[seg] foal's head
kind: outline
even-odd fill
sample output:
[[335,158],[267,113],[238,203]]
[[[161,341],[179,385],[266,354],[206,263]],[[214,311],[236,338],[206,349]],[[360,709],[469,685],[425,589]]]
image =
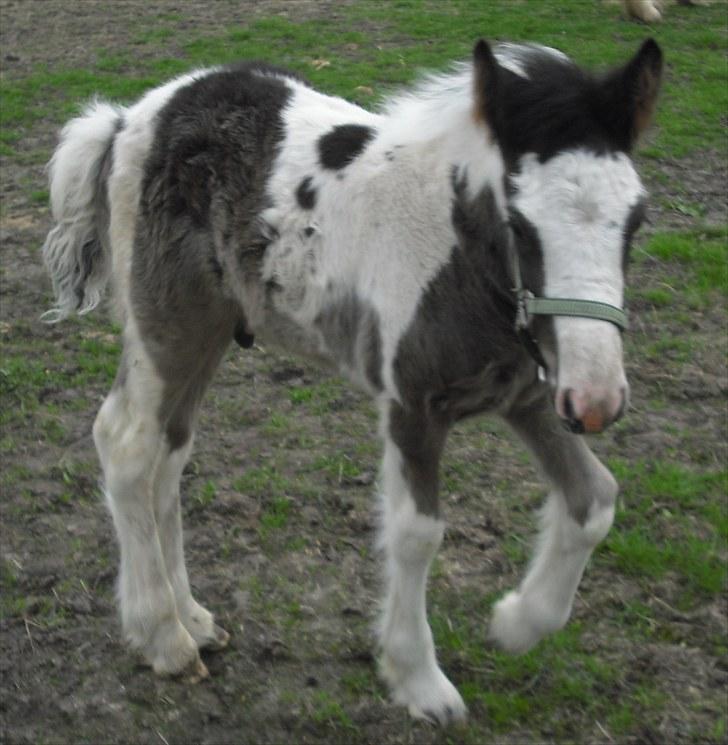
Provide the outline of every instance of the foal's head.
[[[474,54],[477,115],[487,122],[507,164],[506,188],[512,241],[510,263],[519,265],[524,288],[537,297],[594,301],[622,309],[624,298],[624,275],[631,237],[641,222],[645,192],[629,156],[634,143],[651,119],[662,73],[662,54],[655,41],[647,40],[627,65],[599,78],[586,73],[556,50],[524,45],[502,45],[493,52],[484,41],[476,44]],[[576,431],[599,432],[618,418],[627,405],[628,387],[623,366],[621,330],[616,322],[601,318],[560,315],[560,310],[554,315],[536,315],[528,319],[528,330],[539,348],[554,390],[556,412]],[[576,303],[571,309],[585,309],[588,305]]]

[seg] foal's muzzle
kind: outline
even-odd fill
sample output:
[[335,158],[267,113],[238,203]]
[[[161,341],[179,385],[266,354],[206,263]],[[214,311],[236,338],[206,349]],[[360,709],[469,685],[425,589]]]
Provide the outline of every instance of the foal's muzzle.
[[622,417],[627,407],[628,395],[627,387],[623,387],[616,395],[595,395],[591,393],[580,393],[570,388],[557,391],[555,405],[557,413],[568,430],[577,434],[598,434]]

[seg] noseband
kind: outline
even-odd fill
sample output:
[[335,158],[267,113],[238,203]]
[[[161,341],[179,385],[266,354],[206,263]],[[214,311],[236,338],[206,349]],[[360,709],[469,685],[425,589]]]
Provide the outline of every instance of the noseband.
[[536,297],[531,291],[525,288],[523,284],[519,257],[511,239],[509,247],[514,285],[513,291],[516,297],[517,308],[515,326],[516,332],[524,347],[540,368],[547,371],[547,365],[537,342],[530,329],[531,318],[538,315],[549,316],[565,316],[589,318],[610,322],[622,331],[628,329],[628,320],[626,312],[622,309],[603,302],[578,299]]

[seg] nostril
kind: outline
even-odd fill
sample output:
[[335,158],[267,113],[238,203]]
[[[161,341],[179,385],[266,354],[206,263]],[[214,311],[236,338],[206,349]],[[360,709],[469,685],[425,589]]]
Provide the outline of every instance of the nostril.
[[575,434],[582,434],[585,430],[584,425],[577,415],[575,404],[573,398],[574,392],[572,388],[567,388],[560,395],[560,413],[563,424],[566,430]]
[[562,424],[565,430],[573,434],[585,434],[585,429],[583,424],[581,421],[574,419],[570,419],[566,420],[562,420]]
[[575,421],[576,419],[574,408],[571,396],[572,396],[573,390],[570,388],[564,391],[563,398],[563,409],[565,418],[569,421]]

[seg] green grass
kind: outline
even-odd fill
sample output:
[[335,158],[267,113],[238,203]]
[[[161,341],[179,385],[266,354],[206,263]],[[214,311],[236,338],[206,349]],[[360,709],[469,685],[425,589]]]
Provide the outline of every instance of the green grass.
[[[416,2],[383,3],[365,2],[341,9],[342,19],[295,22],[279,17],[258,19],[245,26],[234,26],[218,36],[202,36],[161,24],[137,37],[138,45],[175,43],[174,55],[149,59],[101,52],[86,69],[39,70],[23,78],[3,80],[0,89],[0,145],[7,148],[21,139],[24,127],[46,117],[60,118],[76,111],[79,102],[96,94],[127,103],[154,84],[196,66],[225,63],[244,58],[258,58],[284,65],[304,74],[326,90],[369,106],[390,87],[410,82],[421,68],[440,68],[452,60],[467,57],[478,35],[493,39],[534,40],[561,48],[583,64],[601,66],[623,63],[647,35],[653,35],[666,49],[667,71],[664,92],[657,117],[657,129],[644,153],[655,157],[678,156],[723,145],[725,133],[721,118],[728,107],[725,62],[720,51],[726,47],[726,26],[721,2],[705,8],[670,8],[670,22],[649,30],[638,24],[623,22],[617,9],[600,2],[581,6],[578,13],[566,14],[557,3],[510,2],[488,3],[473,0],[454,3]],[[330,64],[319,67],[320,59]]]
[[632,464],[622,461],[611,461],[611,465],[623,489],[622,503],[616,517],[616,526],[608,537],[600,557],[611,562],[618,570],[647,584],[671,575],[678,586],[676,601],[682,607],[693,606],[705,598],[720,595],[728,586],[728,508],[724,502],[728,487],[728,474],[727,470],[696,471],[676,463],[665,461]]
[[199,507],[203,508],[214,502],[217,496],[217,487],[213,480],[207,480],[197,492],[194,497],[196,503]]
[[689,231],[669,232],[661,232],[652,236],[636,257],[638,262],[650,260],[663,264],[678,265],[681,275],[673,281],[677,293],[687,293],[688,298],[707,299],[715,292],[724,297],[728,297],[728,228],[724,227],[706,227]]
[[[548,733],[548,739],[572,739],[579,734],[573,729],[575,719],[585,722],[613,720],[614,735],[630,730],[635,722],[656,718],[667,701],[647,672],[627,682],[628,670],[602,660],[581,646],[580,637],[585,629],[577,622],[572,622],[566,629],[543,641],[533,650],[523,655],[515,656],[492,650],[485,642],[479,621],[487,617],[489,602],[466,599],[467,611],[442,615],[441,608],[463,607],[462,595],[453,603],[437,597],[430,615],[437,647],[446,670],[449,665],[460,670],[459,689],[475,718],[486,717],[491,730],[501,734],[526,725],[532,732]],[[604,692],[631,689],[628,701],[613,702]],[[476,741],[477,729],[473,727],[463,741]],[[558,712],[571,711],[572,717],[560,717]]]

